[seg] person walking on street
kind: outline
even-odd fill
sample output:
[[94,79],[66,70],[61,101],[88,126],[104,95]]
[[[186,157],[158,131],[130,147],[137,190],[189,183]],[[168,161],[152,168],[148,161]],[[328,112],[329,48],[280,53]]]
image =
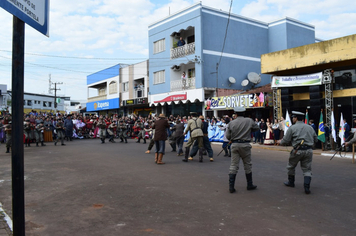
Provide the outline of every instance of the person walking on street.
[[162,162],[163,156],[165,153],[165,142],[167,139],[167,129],[170,127],[168,123],[167,119],[165,119],[165,115],[164,114],[160,114],[158,119],[155,122],[152,127],[152,129],[155,129],[155,132],[154,137],[156,149],[155,156],[155,160],[156,164],[164,164],[166,163]]
[[178,149],[177,154],[178,156],[183,155],[183,151],[184,135],[184,125],[179,119],[178,121],[177,119],[176,124],[173,128],[175,130],[174,134],[176,141],[176,142]]
[[234,189],[236,176],[239,169],[239,164],[241,158],[244,165],[245,174],[247,182],[247,190],[253,190],[257,188],[257,186],[253,185],[252,176],[251,151],[252,146],[250,145],[251,139],[251,132],[257,131],[260,127],[250,118],[245,118],[244,115],[246,109],[243,107],[235,107],[234,110],[237,118],[229,123],[226,132],[226,137],[231,144],[231,162],[229,174],[229,189],[230,193],[234,193],[236,190]]
[[61,140],[61,145],[64,146],[65,144],[64,145],[65,129],[64,124],[61,118],[59,117],[57,117],[57,121],[55,129],[56,129],[56,133],[57,133],[56,139],[54,144],[56,145],[59,139]]
[[[190,130],[190,137],[186,145],[185,154],[185,158],[181,161],[188,162],[188,159],[190,147],[194,142],[196,139],[198,142],[199,149],[203,149],[203,133],[202,129],[203,127],[203,123],[201,119],[198,119],[197,114],[196,112],[191,112],[192,119],[189,120],[185,129],[184,134],[185,136]],[[203,150],[199,150],[199,162],[202,162],[203,157],[202,152],[203,154]]]
[[288,181],[283,184],[289,187],[295,187],[295,169],[299,162],[303,172],[304,180],[304,189],[306,194],[310,194],[310,185],[312,174],[312,162],[313,152],[312,148],[314,144],[318,141],[317,136],[312,126],[306,124],[302,121],[305,115],[306,114],[296,111],[292,111],[292,121],[294,124],[287,131],[283,139],[278,141],[282,145],[292,144],[293,149],[290,153],[289,160],[287,167],[288,173]]

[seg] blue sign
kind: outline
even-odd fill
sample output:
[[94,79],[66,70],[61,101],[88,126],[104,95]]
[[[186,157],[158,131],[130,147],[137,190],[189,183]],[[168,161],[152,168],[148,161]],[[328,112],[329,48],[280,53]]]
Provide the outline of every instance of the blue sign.
[[120,107],[119,98],[114,98],[116,99],[100,100],[102,101],[91,102],[86,104],[86,110],[89,111],[99,111],[104,110],[117,109]]
[[23,21],[38,31],[47,36],[49,36],[49,0],[0,0],[0,6],[7,11]]

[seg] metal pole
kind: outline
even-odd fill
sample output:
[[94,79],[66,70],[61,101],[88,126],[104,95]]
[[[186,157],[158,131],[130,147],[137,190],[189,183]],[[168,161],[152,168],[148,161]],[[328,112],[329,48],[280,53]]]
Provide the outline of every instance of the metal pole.
[[12,147],[11,151],[12,155],[12,203],[13,225],[13,236],[25,236],[25,223],[24,190],[24,156],[23,133],[23,123],[24,113],[23,109],[24,105],[24,42],[25,30],[23,21],[14,16],[13,19],[13,37],[12,60]]

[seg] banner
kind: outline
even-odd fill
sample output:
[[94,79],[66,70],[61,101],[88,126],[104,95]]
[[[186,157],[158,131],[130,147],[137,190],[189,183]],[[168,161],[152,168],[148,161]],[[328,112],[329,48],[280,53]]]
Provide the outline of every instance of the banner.
[[234,109],[234,107],[257,108],[262,108],[270,106],[273,106],[273,97],[272,93],[267,93],[259,92],[261,93],[247,94],[237,94],[226,96],[216,97],[212,97],[212,98],[205,101],[205,109],[208,110],[230,110]]
[[272,82],[271,87],[273,88],[286,87],[307,86],[320,85],[322,84],[322,71],[318,73],[310,74],[306,75],[290,76],[273,76],[272,78]]

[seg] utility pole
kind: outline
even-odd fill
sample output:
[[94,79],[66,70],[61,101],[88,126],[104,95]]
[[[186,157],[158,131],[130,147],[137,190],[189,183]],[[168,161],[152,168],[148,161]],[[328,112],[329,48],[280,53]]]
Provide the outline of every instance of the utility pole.
[[51,94],[52,94],[52,93],[51,84],[52,86],[51,79],[51,74],[49,74],[49,88],[48,93]]
[[55,108],[54,110],[56,114],[57,111],[57,98],[56,93],[57,95],[57,90],[61,90],[62,89],[57,89],[57,84],[60,85],[58,84],[63,84],[63,82],[54,82],[56,83],[51,83],[55,85],[55,87],[50,89],[55,91],[54,102],[54,108]]

